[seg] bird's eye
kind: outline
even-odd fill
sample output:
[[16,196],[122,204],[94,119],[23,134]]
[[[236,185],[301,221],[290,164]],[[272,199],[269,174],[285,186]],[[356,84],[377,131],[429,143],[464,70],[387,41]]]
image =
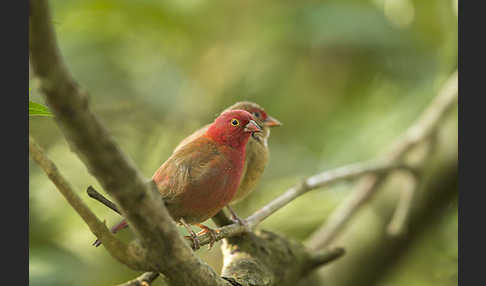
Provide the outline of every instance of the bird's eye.
[[231,123],[233,126],[238,126],[239,125],[239,121],[237,119],[233,119],[232,118]]
[[255,112],[253,113],[256,118],[260,118],[260,116],[261,116],[259,112]]

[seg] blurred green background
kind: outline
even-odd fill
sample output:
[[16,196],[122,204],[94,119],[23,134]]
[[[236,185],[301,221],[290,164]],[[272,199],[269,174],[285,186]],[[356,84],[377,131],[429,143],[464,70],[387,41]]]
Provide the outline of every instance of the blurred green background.
[[[201,126],[212,121],[219,112],[236,101],[251,100],[263,106],[267,112],[284,123],[282,127],[273,129],[270,139],[271,159],[255,193],[235,208],[242,215],[248,215],[306,176],[348,163],[371,158],[385,148],[410,125],[435,95],[441,84],[457,67],[457,0],[248,1],[156,0],[60,0],[51,2],[54,24],[61,50],[72,73],[79,83],[90,92],[92,109],[98,114],[121,147],[136,163],[146,177],[150,177],[182,139]],[[113,285],[133,278],[138,274],[119,264],[101,247],[95,248],[90,245],[95,238],[35,163],[29,160],[29,276],[31,285]],[[457,205],[453,204],[444,216],[411,245],[408,254],[387,273],[380,285],[457,285]],[[299,239],[305,239],[351,190],[349,182],[306,194],[265,221],[263,227]],[[33,117],[29,119],[29,130],[96,214],[110,225],[119,221],[119,216],[84,195],[88,185],[103,190],[71,151],[52,118]],[[212,250],[203,249],[197,253],[219,271],[222,264],[218,242]],[[32,101],[43,103],[35,77],[30,82]],[[119,234],[124,239],[131,239],[130,230]],[[161,278],[153,285],[163,285]]]

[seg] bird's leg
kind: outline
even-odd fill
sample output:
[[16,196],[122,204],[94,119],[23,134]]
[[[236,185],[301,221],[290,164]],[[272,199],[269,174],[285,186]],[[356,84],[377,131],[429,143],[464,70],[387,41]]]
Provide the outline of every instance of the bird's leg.
[[243,218],[242,220],[228,204],[227,206],[227,208],[231,214],[231,219],[235,222],[236,222],[248,229],[248,227],[247,223]]
[[194,224],[203,230],[197,233],[197,235],[202,235],[206,233],[209,233],[211,239],[209,243],[209,249],[211,249],[217,239],[217,233],[219,233],[219,230],[214,230],[202,224]]
[[190,239],[193,243],[195,251],[196,249],[197,251],[200,247],[200,243],[196,233],[193,231],[191,227],[187,224],[183,218],[182,217],[179,221],[186,229],[189,232],[190,236],[183,236],[187,239]]

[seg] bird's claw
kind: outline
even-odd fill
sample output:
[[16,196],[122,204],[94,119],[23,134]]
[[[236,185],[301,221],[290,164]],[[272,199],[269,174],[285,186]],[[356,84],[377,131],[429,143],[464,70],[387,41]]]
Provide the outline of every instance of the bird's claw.
[[199,240],[197,236],[193,231],[189,236],[184,236],[185,239],[191,240],[193,245],[193,249],[196,250],[200,249],[200,244]]
[[202,229],[201,231],[196,234],[198,235],[202,235],[208,233],[210,237],[210,241],[209,244],[208,249],[211,249],[216,241],[217,241],[217,234],[221,231],[212,229],[206,226],[201,224],[197,224],[198,227]]
[[179,221],[179,223],[183,225],[186,229],[190,235],[191,236],[184,236],[184,238],[191,240],[193,244],[193,249],[196,250],[200,249],[200,243],[198,238],[196,234],[192,229],[185,221],[182,217]]
[[98,239],[97,239],[93,242],[92,246],[99,247],[101,245],[101,241]]

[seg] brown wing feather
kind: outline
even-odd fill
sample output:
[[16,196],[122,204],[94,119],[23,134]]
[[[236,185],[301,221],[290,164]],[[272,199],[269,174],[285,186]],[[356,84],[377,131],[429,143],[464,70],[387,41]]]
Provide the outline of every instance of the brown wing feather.
[[189,223],[203,221],[215,214],[216,212],[230,201],[236,190],[239,180],[239,175],[233,171],[234,163],[225,151],[230,151],[224,147],[216,145],[212,140],[204,137],[200,137],[182,146],[164,163],[154,175],[153,178],[157,185],[159,190],[167,204],[170,214],[177,220],[182,217]]
[[198,138],[202,137],[202,135],[206,132],[210,125],[211,124],[207,124],[207,125],[199,129],[181,141],[175,148],[173,152],[174,153],[178,150],[183,146],[188,143]]

